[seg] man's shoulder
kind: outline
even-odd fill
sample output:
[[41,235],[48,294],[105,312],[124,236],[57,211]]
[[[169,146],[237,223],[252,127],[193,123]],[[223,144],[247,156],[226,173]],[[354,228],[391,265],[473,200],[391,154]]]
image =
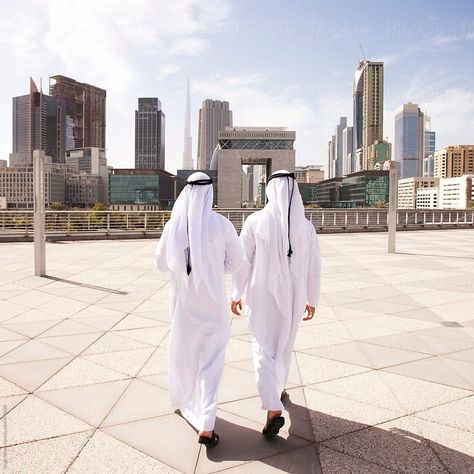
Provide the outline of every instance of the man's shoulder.
[[221,229],[225,231],[229,229],[229,228],[233,228],[234,226],[230,220],[221,214],[215,211],[213,211],[213,217],[215,224],[221,228]]

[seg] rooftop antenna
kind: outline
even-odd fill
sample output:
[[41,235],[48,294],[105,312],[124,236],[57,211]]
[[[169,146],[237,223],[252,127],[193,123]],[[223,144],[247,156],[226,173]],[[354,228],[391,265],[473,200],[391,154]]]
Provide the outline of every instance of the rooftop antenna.
[[364,61],[366,61],[366,57],[363,49],[361,44],[358,45],[359,47]]

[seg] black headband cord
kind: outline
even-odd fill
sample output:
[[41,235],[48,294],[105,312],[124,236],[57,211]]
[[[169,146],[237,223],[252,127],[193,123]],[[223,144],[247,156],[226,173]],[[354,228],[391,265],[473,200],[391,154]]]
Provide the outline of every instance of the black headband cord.
[[[295,184],[293,179],[292,185],[292,189],[290,197],[289,195],[288,215],[288,234],[289,248],[287,256],[291,258],[293,252],[291,244],[290,235],[290,226],[291,218],[290,220],[291,207],[294,189]],[[287,176],[288,192],[289,194],[289,176]]]
[[200,179],[193,181],[186,181],[186,184],[193,185],[208,185],[213,183],[213,181],[210,177],[209,179]]
[[[186,249],[186,270],[188,275],[190,274],[192,269],[191,265],[190,252],[189,230],[188,223],[188,216],[187,219],[187,228],[188,246]],[[200,179],[192,181],[186,181],[187,186],[188,185],[196,185],[200,186],[209,185],[213,183],[213,180],[210,178],[207,179]]]
[[[289,247],[287,255],[290,259],[293,253],[291,244],[290,233],[291,211],[291,207],[294,190],[295,184],[295,173],[287,173],[283,172],[281,173],[276,173],[270,176],[270,177],[267,181],[267,186],[271,179],[282,177],[287,177],[288,192],[289,196],[288,215],[288,236]],[[292,186],[291,195],[289,188],[290,178],[294,179],[292,182]]]

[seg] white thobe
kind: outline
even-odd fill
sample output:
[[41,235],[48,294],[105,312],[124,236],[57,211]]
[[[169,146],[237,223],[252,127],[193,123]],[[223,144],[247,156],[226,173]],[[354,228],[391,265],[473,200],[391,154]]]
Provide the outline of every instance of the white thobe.
[[[242,261],[242,250],[235,228],[229,221],[219,214],[212,212],[211,223],[213,230],[210,247],[213,257],[208,263],[208,270],[218,301],[212,298],[206,285],[202,279],[197,288],[181,279],[190,278],[186,275],[178,277],[172,273],[170,284],[170,311],[172,319],[169,349],[169,389],[172,406],[180,409],[183,416],[199,431],[213,431],[215,423],[218,385],[223,371],[226,345],[230,336],[231,319],[226,295],[225,280],[225,273],[231,273],[237,270]],[[170,271],[167,265],[167,245],[169,229],[166,225],[156,250],[155,257],[156,267],[161,271]]]
[[320,252],[318,240],[313,226],[308,220],[306,230],[309,244],[304,255],[299,262],[299,270],[296,276],[287,267],[284,273],[287,284],[279,302],[275,299],[268,287],[268,272],[270,257],[262,239],[255,230],[261,212],[257,212],[246,219],[240,237],[244,253],[244,262],[234,277],[233,301],[240,300],[245,290],[247,295],[246,302],[248,310],[248,326],[253,336],[252,350],[256,379],[263,410],[279,411],[284,408],[280,398],[286,383],[291,361],[291,356],[299,323],[303,316],[306,304],[317,307],[319,303],[320,287]]

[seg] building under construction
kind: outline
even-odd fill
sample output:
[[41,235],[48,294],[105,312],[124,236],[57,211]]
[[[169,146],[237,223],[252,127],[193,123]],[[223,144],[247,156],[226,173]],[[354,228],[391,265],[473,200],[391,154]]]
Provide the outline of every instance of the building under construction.
[[89,147],[106,148],[106,90],[84,83],[80,83],[73,79],[60,75],[50,77],[49,91],[51,96],[59,98],[65,104],[66,118],[66,149],[73,149]]

